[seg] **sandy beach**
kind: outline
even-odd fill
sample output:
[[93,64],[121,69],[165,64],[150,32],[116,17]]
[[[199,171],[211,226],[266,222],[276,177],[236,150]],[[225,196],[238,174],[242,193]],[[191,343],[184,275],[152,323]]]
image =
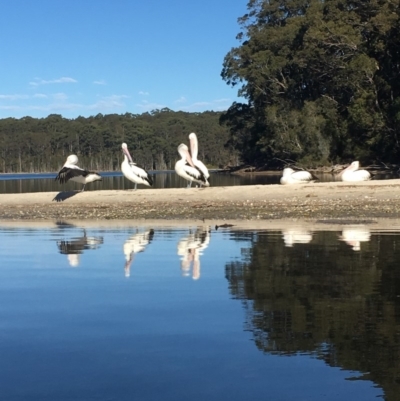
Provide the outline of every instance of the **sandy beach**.
[[322,220],[326,223],[339,221],[366,223],[379,219],[400,219],[400,179],[354,183],[332,182],[303,184],[287,186],[277,185],[265,185],[198,188],[149,189],[93,191],[80,192],[74,191],[13,194],[0,194],[0,220],[7,220],[138,220],[150,219],[161,220],[211,220],[223,223],[228,220],[249,221],[291,220],[298,219],[314,222]]

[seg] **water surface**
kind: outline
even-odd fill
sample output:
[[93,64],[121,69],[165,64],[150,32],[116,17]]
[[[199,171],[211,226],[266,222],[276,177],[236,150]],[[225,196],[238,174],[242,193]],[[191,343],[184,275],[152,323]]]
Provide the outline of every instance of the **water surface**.
[[132,226],[103,228],[83,227],[78,224],[56,223],[45,227],[0,225],[0,373],[2,399],[9,401],[24,400],[222,400],[264,399],[279,400],[375,400],[378,396],[395,401],[400,389],[399,341],[400,337],[400,233],[375,232],[368,226],[344,226],[335,231],[311,231],[296,227],[279,230],[239,230],[200,226],[174,228],[137,226],[132,222]]

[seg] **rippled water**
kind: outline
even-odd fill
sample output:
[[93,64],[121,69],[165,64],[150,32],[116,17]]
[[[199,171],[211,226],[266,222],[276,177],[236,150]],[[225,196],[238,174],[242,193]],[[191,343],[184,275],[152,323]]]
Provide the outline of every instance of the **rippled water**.
[[377,232],[363,225],[338,227],[337,231],[314,231],[296,228],[277,230],[240,230],[202,226],[185,227],[119,226],[101,227],[62,223],[36,225],[4,223],[0,224],[0,362],[1,398],[8,401],[23,400],[242,400],[246,399],[297,400],[375,400],[377,396],[396,401],[400,390],[400,233]]

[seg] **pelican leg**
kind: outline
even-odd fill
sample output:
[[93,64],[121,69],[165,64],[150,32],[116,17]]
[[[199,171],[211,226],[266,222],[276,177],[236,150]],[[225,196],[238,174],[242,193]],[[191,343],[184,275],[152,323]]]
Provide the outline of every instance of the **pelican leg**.
[[189,181],[189,184],[188,182],[187,188],[191,188],[192,182],[193,181]]
[[84,192],[85,186],[87,184],[84,184],[82,189],[81,192]]
[[137,188],[137,183],[135,183],[134,191],[135,190],[136,192]]

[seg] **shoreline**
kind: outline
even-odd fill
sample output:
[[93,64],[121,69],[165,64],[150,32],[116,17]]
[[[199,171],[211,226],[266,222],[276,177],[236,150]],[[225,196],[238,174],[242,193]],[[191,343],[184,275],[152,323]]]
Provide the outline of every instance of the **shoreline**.
[[263,185],[197,188],[182,188],[134,190],[112,190],[80,192],[71,191],[12,194],[0,194],[0,220],[165,220],[212,220],[217,221],[234,220],[243,221],[247,220],[256,221],[291,219],[299,219],[313,221],[334,219],[352,222],[366,222],[376,219],[400,219],[400,179],[352,183],[336,182],[324,182],[294,185]]

